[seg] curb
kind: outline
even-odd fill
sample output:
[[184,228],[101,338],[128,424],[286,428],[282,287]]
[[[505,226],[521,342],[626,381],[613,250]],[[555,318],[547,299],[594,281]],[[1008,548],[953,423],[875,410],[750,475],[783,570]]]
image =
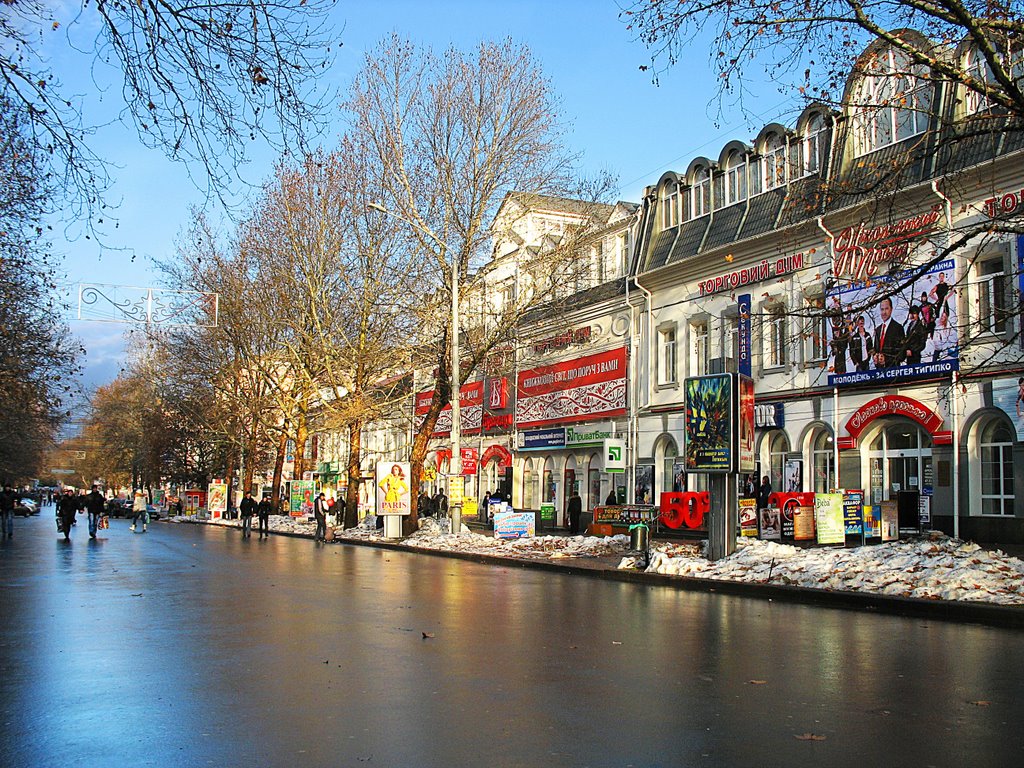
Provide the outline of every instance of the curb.
[[[331,544],[352,545],[449,558],[489,565],[524,568],[652,587],[665,587],[678,590],[718,594],[873,613],[965,623],[973,623],[1005,628],[1024,628],[1024,607],[974,602],[923,599],[861,592],[819,590],[791,585],[705,579],[653,573],[609,567],[596,560],[570,562],[502,557],[484,554],[433,549],[386,541],[373,541],[343,538],[334,540]],[[273,535],[312,539],[312,535],[285,531],[272,532]]]

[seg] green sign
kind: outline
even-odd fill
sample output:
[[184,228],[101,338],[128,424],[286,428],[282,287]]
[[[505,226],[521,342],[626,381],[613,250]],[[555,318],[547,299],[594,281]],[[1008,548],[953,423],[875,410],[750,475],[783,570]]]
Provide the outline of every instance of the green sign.
[[555,515],[555,505],[551,503],[542,503],[540,506],[540,515],[542,522],[549,523],[553,526],[556,522]]

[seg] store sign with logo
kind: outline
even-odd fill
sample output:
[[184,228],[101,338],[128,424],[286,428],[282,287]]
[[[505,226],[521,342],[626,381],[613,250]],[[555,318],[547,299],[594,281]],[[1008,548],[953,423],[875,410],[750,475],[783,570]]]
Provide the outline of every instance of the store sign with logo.
[[539,450],[565,447],[565,428],[552,428],[539,430],[523,431],[519,432],[517,446],[520,451]]
[[772,403],[770,404],[755,404],[754,410],[755,428],[781,428],[785,426],[785,412],[783,403]]
[[[460,389],[460,420],[462,433],[469,434],[478,432],[481,427],[483,408],[484,382],[480,381],[464,384]],[[438,416],[432,436],[437,437],[444,437],[450,434],[452,422],[452,408],[450,403],[443,407]],[[430,390],[417,393],[415,401],[415,419],[417,426],[421,424],[430,408],[433,397],[434,391]]]
[[537,427],[553,424],[624,416],[626,412],[626,388],[627,354],[625,346],[614,349],[521,372],[518,376],[515,412],[517,425],[521,427]]
[[610,431],[596,429],[590,430],[585,430],[567,426],[565,443],[567,448],[588,447],[595,447],[602,446],[605,440],[613,435]]
[[750,267],[742,268],[698,282],[698,290],[700,297],[732,290],[749,284],[763,282],[775,277],[780,277],[803,269],[805,265],[805,253],[799,253],[781,257],[773,261],[766,259]]
[[624,473],[626,468],[626,446],[624,440],[608,438],[604,440],[603,444],[604,464],[604,471],[611,473]]

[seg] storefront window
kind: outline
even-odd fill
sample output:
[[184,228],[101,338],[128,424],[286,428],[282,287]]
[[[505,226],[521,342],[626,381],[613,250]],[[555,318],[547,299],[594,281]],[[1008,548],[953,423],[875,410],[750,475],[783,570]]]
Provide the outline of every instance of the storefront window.
[[554,473],[549,467],[545,467],[543,472],[542,493],[542,502],[547,503],[554,503],[556,496],[556,489],[557,483],[554,477]]
[[599,468],[600,458],[598,454],[593,454],[589,459],[588,479],[587,498],[584,499],[584,506],[589,509],[601,504],[604,500],[601,496],[601,472]]
[[982,428],[980,440],[981,476],[981,498],[983,515],[1013,515],[1014,499],[1013,464],[1013,435],[1009,427],[1002,421],[993,419]]
[[829,431],[821,430],[816,434],[812,447],[812,455],[814,492],[819,493],[826,493],[835,488],[835,473],[832,435]]
[[664,441],[664,450],[662,458],[662,470],[659,484],[653,497],[652,503],[658,503],[654,500],[660,499],[660,493],[673,491],[674,476],[678,453],[677,447],[673,439],[669,438]]
[[773,491],[780,491],[785,489],[785,474],[786,456],[789,451],[789,443],[785,433],[778,431],[770,437],[769,454],[770,481]]

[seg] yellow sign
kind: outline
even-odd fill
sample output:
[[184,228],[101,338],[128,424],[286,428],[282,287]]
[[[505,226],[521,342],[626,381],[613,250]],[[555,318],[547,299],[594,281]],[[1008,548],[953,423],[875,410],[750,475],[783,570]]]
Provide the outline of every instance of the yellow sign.
[[459,475],[453,475],[448,477],[448,494],[450,499],[462,498],[464,495],[465,485],[463,476]]

